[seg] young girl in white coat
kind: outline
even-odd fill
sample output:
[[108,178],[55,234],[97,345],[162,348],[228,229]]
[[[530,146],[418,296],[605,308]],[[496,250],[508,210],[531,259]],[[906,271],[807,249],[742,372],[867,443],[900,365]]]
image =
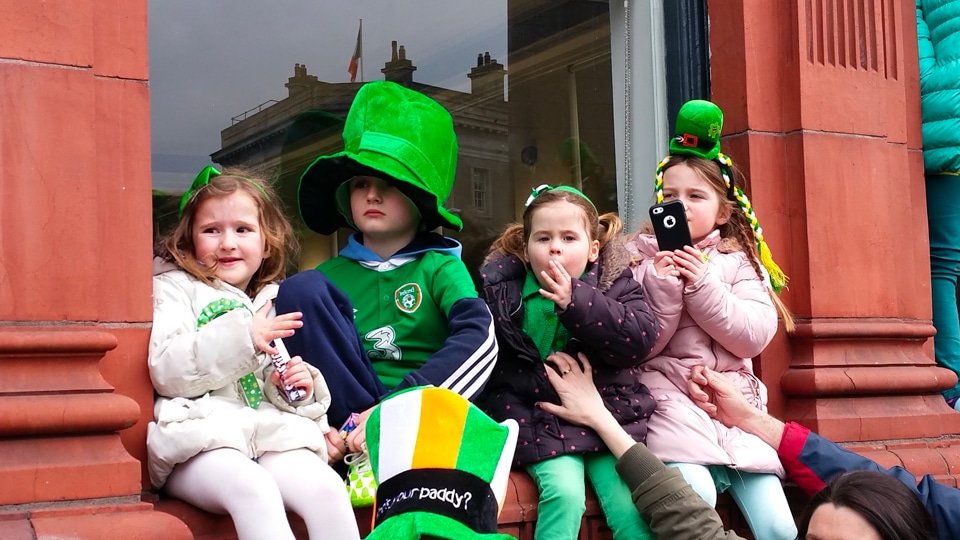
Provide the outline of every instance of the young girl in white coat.
[[[277,352],[272,340],[289,336],[301,325],[299,312],[272,317],[272,305],[286,261],[286,247],[292,244],[292,231],[271,188],[259,180],[206,167],[180,201],[180,221],[161,246],[154,277],[154,320],[149,349],[149,369],[156,393],[155,420],[148,427],[148,467],[152,485],[209,512],[230,514],[240,539],[294,539],[286,514],[288,509],[302,516],[311,538],[359,539],[356,522],[341,478],[327,465],[326,411],[331,398],[321,375],[298,357],[291,358],[281,376],[267,355]],[[303,394],[297,401],[288,401],[286,388],[299,388]]]
[[[741,189],[742,177],[727,156],[720,153],[721,110],[711,102],[697,100],[685,103],[677,117],[677,136],[670,144],[670,152],[657,169],[656,201],[682,201],[693,244],[675,251],[660,251],[655,237],[639,233],[631,244],[642,262],[634,268],[657,318],[658,338],[646,362],[641,365],[641,381],[648,387],[658,405],[648,424],[647,447],[662,460],[679,469],[690,484],[709,504],[716,505],[717,490],[729,489],[758,540],[791,540],[797,531],[780,482],[783,472],[776,450],[753,435],[720,424],[695,405],[687,393],[687,384],[693,366],[704,365],[733,381],[755,407],[766,410],[767,390],[753,371],[751,358],[762,352],[777,331],[779,302],[776,295],[786,279],[771,257],[749,200]],[[782,310],[787,325],[793,324],[787,311]]]

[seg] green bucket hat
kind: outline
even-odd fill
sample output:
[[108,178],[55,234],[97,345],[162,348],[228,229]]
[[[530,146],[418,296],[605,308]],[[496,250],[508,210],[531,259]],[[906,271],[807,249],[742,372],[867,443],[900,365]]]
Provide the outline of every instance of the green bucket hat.
[[675,126],[675,136],[669,141],[669,148],[670,154],[679,154],[694,155],[709,160],[714,160],[720,151],[720,140],[723,123],[723,114],[721,109],[714,103],[704,100],[690,100],[683,104],[678,113]]
[[512,418],[498,424],[465,398],[449,390],[435,387],[417,387],[393,394],[376,407],[367,420],[365,431],[371,465],[378,482],[373,513],[374,528],[366,540],[412,539],[425,537],[452,540],[509,540],[513,536],[497,533],[497,519],[506,496],[519,427]]
[[338,190],[343,183],[355,176],[374,176],[386,180],[399,189],[419,209],[423,228],[432,229],[441,226],[462,230],[462,220],[442,206],[452,189],[455,177],[458,149],[451,116],[439,103],[420,93],[389,81],[376,81],[363,85],[353,101],[344,124],[343,134],[344,150],[335,154],[317,157],[305,170],[300,179],[298,198],[300,213],[309,228],[321,234],[330,234],[345,225],[354,229],[347,190]]

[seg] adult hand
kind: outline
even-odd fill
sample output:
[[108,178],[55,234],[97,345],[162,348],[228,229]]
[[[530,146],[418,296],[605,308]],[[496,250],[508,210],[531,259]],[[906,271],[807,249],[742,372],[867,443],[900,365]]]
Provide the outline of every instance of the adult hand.
[[565,310],[572,300],[572,282],[571,278],[564,267],[558,261],[550,259],[549,264],[549,269],[541,271],[540,281],[542,286],[539,291],[542,296],[554,302],[561,310]]
[[277,350],[272,346],[272,341],[277,338],[285,338],[293,335],[295,330],[303,327],[301,312],[293,312],[271,317],[272,301],[268,301],[263,307],[254,314],[251,330],[251,335],[256,348],[271,355],[277,354]]
[[690,378],[688,382],[688,392],[691,398],[697,405],[711,416],[729,427],[735,427],[749,417],[756,409],[750,405],[740,391],[728,380],[718,373],[704,366],[697,365],[692,368]]
[[346,445],[338,430],[330,428],[328,432],[324,435],[325,439],[328,456],[328,463],[331,465],[342,460],[346,452]]
[[636,443],[607,409],[592,379],[592,368],[586,356],[578,353],[579,362],[567,354],[559,352],[547,357],[547,363],[556,367],[556,371],[549,366],[546,370],[547,378],[556,391],[561,401],[560,405],[540,401],[536,405],[545,411],[574,424],[590,427],[599,435],[613,455],[618,458]]
[[288,385],[305,390],[305,398],[311,396],[314,388],[314,383],[313,378],[307,366],[302,360],[300,356],[294,356],[287,362],[285,373],[281,376],[278,371],[273,371],[271,375],[271,382],[281,390],[285,394],[285,387]]
[[702,277],[708,268],[702,252],[698,249],[691,246],[684,246],[684,248],[673,252],[673,259],[679,272],[681,278],[688,284],[694,283]]
[[354,453],[367,451],[365,439],[365,425],[368,418],[374,407],[371,407],[360,413],[357,422],[356,428],[347,435],[346,442],[346,446],[349,452]]
[[546,359],[547,364],[552,364],[556,369],[552,369],[548,366],[546,370],[547,378],[556,391],[561,401],[561,405],[547,402],[538,402],[537,406],[550,413],[575,424],[594,427],[606,416],[611,416],[593,382],[592,375],[592,368],[586,356],[580,353],[578,355],[580,362],[564,352],[556,352]]
[[783,422],[750,405],[737,387],[722,375],[703,366],[693,366],[688,384],[688,393],[693,401],[709,415],[729,427],[737,427],[760,438],[774,448],[778,448],[785,429]]

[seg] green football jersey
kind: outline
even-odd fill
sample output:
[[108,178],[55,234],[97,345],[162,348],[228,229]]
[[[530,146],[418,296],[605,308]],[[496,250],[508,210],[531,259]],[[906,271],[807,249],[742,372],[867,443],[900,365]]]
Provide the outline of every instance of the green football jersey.
[[349,296],[354,308],[354,321],[365,351],[381,381],[389,388],[397,386],[405,375],[423,365],[431,355],[441,347],[448,336],[448,315],[452,306],[462,298],[478,298],[473,282],[463,262],[456,256],[430,251],[414,258],[398,257],[384,263],[361,263],[340,255],[316,267]]

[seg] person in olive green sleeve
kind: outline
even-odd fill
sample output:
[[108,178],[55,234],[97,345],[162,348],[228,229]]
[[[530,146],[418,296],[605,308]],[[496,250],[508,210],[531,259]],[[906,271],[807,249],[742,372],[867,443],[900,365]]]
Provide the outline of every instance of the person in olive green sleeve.
[[591,365],[584,354],[579,354],[579,361],[564,353],[556,353],[547,360],[557,366],[557,370],[546,369],[547,376],[561,400],[561,405],[541,401],[537,406],[568,421],[594,429],[617,459],[616,469],[630,489],[637,509],[657,538],[683,539],[740,539],[733,531],[725,531],[719,516],[688,484],[677,469],[666,467],[644,444],[636,442],[619,424],[605,406],[593,382]]
[[[811,540],[956,538],[960,490],[940,484],[928,475],[918,485],[914,476],[901,468],[883,469],[869,460],[846,450],[792,422],[786,424],[749,404],[735,386],[711,369],[694,369],[689,382],[690,395],[709,415],[730,426],[735,425],[778,447],[779,456],[793,480],[813,496],[798,524],[801,539]],[[579,355],[579,362],[569,355],[558,353],[547,359],[558,368],[546,372],[561,401],[561,406],[541,401],[537,406],[568,421],[594,429],[617,459],[617,471],[631,490],[636,507],[656,537],[667,539],[737,539],[736,533],[724,530],[717,512],[699,497],[676,469],[668,468],[641,443],[635,442],[618,424],[604,405],[593,383],[590,363],[584,355]]]

